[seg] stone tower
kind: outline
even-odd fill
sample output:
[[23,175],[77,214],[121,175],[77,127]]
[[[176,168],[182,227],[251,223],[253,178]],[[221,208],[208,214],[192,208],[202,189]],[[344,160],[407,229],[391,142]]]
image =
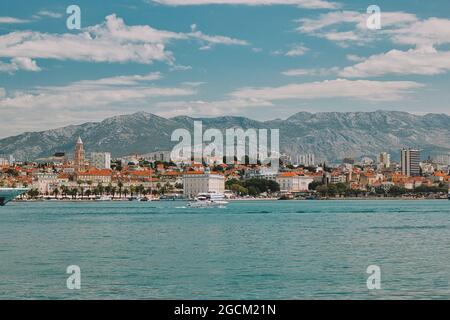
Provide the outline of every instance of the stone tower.
[[84,149],[83,142],[79,136],[78,138],[75,149],[74,160],[74,166],[77,171],[81,169],[85,166],[85,153]]

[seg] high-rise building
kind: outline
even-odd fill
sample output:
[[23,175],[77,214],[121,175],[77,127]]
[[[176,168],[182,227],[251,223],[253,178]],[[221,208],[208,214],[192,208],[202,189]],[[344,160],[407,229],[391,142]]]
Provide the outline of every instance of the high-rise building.
[[94,152],[96,153],[91,153],[91,165],[98,169],[111,169],[111,154],[107,152]]
[[79,137],[76,143],[75,149],[74,160],[74,166],[76,170],[78,170],[82,169],[85,165],[85,153],[84,149],[83,142],[80,137]]
[[420,166],[421,154],[420,150],[407,148],[409,149],[402,149],[401,152],[401,165],[402,175],[409,176],[420,176]]
[[298,164],[301,165],[307,166],[311,166],[315,165],[315,155],[313,154],[302,154],[298,156]]
[[389,168],[390,166],[390,154],[385,152],[383,152],[379,154],[378,162],[380,166],[380,167],[385,168]]

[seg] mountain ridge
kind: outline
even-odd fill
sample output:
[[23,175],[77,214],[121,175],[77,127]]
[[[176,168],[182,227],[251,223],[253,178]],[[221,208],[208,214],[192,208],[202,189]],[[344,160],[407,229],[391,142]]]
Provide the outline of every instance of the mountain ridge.
[[47,157],[56,152],[72,153],[78,135],[83,139],[87,152],[101,151],[110,152],[115,156],[122,156],[135,153],[142,154],[159,150],[170,150],[176,142],[170,142],[171,133],[180,127],[192,131],[194,121],[203,121],[203,128],[217,128],[221,130],[234,127],[262,129],[280,129],[280,151],[291,154],[314,153],[320,159],[331,161],[349,157],[373,156],[380,152],[385,151],[395,154],[403,147],[416,147],[424,149],[424,155],[450,152],[450,115],[429,113],[422,116],[400,111],[378,110],[369,112],[321,112],[317,113],[301,112],[296,113],[284,120],[259,121],[240,116],[204,117],[179,116],[168,118],[161,117],[145,111],[110,117],[98,122],[89,122],[36,132],[27,132],[6,138],[0,139],[0,154],[11,154],[20,160],[31,160],[42,157]]

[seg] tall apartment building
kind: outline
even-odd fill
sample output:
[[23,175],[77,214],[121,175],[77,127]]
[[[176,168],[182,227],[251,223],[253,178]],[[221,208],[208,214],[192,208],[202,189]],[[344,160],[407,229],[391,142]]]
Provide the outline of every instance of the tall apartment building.
[[421,154],[420,150],[408,148],[409,149],[402,149],[401,152],[401,167],[402,175],[409,176],[420,176],[420,168]]
[[96,168],[99,169],[111,169],[111,154],[107,152],[94,152],[96,153],[91,153],[91,165]]
[[206,172],[189,172],[183,175],[183,188],[184,196],[191,198],[196,196],[200,193],[206,193],[210,192],[219,193],[224,193],[225,189],[225,178],[223,175]]

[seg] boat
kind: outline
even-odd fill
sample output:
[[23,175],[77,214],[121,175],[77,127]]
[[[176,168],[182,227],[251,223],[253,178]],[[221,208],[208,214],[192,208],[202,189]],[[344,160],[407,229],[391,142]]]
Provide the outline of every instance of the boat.
[[187,207],[197,208],[208,207],[219,207],[225,205],[229,203],[223,199],[225,198],[224,194],[211,192],[207,192],[209,193],[201,193],[197,195],[194,200],[188,203]]
[[102,196],[97,198],[96,197],[96,201],[111,201],[112,199],[111,197],[107,196]]
[[13,200],[17,197],[29,191],[29,189],[25,188],[0,188],[0,206],[4,206],[5,205],[9,202]]

